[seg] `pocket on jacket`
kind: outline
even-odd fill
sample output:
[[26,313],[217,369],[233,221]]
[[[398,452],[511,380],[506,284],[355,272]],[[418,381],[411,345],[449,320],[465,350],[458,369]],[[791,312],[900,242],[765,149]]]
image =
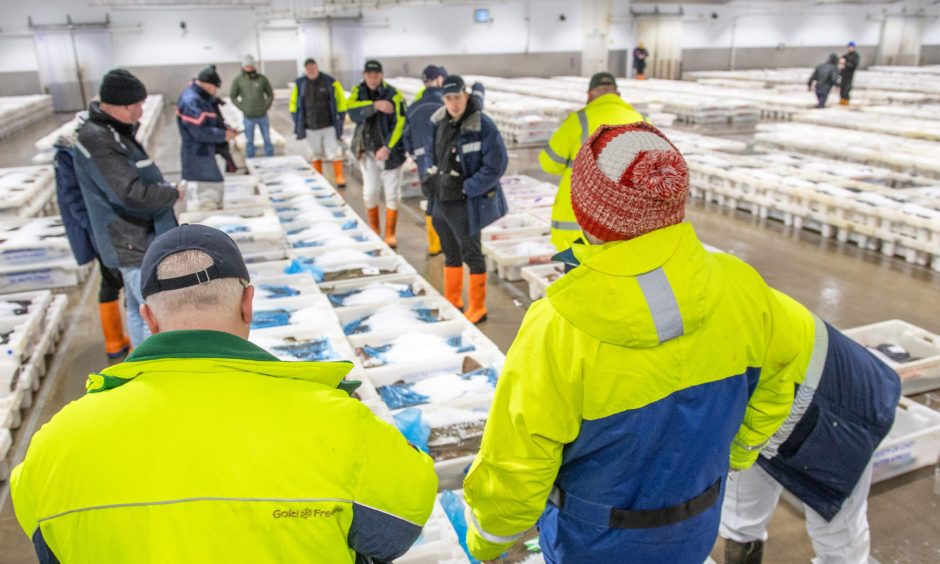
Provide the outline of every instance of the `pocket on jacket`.
[[119,219],[108,224],[108,231],[111,242],[121,266],[136,265],[140,264],[145,253],[153,230],[149,224],[145,225],[123,221]]
[[871,432],[866,427],[846,419],[825,409],[818,409],[815,423],[798,448],[792,455],[782,459],[793,468],[846,495],[851,493],[875,450],[877,443]]

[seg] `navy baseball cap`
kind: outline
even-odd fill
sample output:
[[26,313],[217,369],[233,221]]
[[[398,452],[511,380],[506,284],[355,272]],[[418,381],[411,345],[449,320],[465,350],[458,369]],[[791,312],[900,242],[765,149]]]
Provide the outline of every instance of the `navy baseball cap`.
[[612,86],[616,88],[616,79],[610,72],[600,72],[593,75],[590,80],[589,91],[602,86]]
[[[207,226],[195,224],[183,224],[164,233],[154,239],[146,252],[141,265],[141,291],[144,298],[156,293],[190,287],[223,278],[236,278],[249,281],[250,275],[241,253],[235,242],[223,231]],[[201,271],[174,278],[158,279],[157,274],[159,264],[170,255],[189,250],[197,250],[205,253],[212,259],[213,264]]]
[[383,72],[383,68],[380,62],[376,60],[368,60],[365,64],[364,72]]
[[451,94],[457,94],[466,91],[466,86],[462,77],[458,75],[448,75],[444,80],[442,87],[442,92],[444,96]]
[[448,73],[444,67],[440,66],[428,65],[422,72],[422,80],[426,82],[431,81],[439,77],[447,77]]

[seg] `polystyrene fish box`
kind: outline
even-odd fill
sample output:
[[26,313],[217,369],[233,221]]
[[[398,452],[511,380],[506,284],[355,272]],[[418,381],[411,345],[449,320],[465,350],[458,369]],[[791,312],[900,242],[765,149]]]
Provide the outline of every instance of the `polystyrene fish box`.
[[40,339],[45,315],[53,299],[51,293],[47,290],[43,291],[0,295],[0,357],[4,362],[20,363],[28,359],[33,347]]
[[352,335],[347,337],[367,372],[371,369],[382,366],[400,365],[412,367],[455,355],[462,355],[472,352],[485,352],[499,349],[481,331],[464,320],[456,319],[452,321],[428,325],[418,330],[408,331],[398,335]]
[[9,476],[9,474],[12,469],[12,463],[10,453],[13,444],[12,435],[8,428],[0,428],[0,480],[6,480]]
[[266,207],[270,205],[270,198],[266,187],[259,182],[257,178],[250,176],[229,176],[225,178],[223,206],[224,210],[231,210],[243,208],[251,208]]
[[434,504],[432,512],[424,526],[420,536],[406,554],[395,560],[396,564],[465,564],[469,562],[459,543],[456,533],[441,504],[439,495]]
[[49,217],[0,222],[0,266],[14,268],[22,268],[30,266],[43,266],[46,262],[72,258],[72,251],[63,225],[59,217]]
[[333,223],[323,223],[310,229],[306,229],[288,236],[288,242],[291,249],[296,252],[322,251],[341,248],[368,250],[386,246],[385,242],[369,229],[362,227],[344,230],[340,225]]
[[255,301],[274,300],[298,296],[320,295],[322,293],[312,276],[303,274],[287,275],[283,275],[259,278],[258,280],[252,279],[252,284],[255,288]]
[[521,267],[548,263],[557,252],[549,237],[538,237],[485,242],[481,245],[488,264],[488,270],[497,272],[500,278],[510,281],[522,280]]
[[54,177],[54,172],[51,166],[29,166],[25,167],[6,168],[0,169],[0,216],[15,217],[30,217],[35,215],[42,209],[52,196]]
[[22,421],[22,414],[20,406],[22,402],[22,390],[17,389],[9,390],[5,388],[0,391],[0,428],[15,429],[21,425]]
[[84,280],[89,272],[91,264],[78,265],[72,256],[55,261],[50,261],[41,265],[36,265],[17,267],[0,267],[0,287],[5,292],[26,292],[46,289],[70,287],[75,286]]
[[524,267],[520,271],[521,277],[528,283],[530,299],[535,300],[545,297],[547,287],[564,274],[565,265],[561,263],[549,263]]
[[360,219],[352,210],[346,209],[337,209],[333,210],[325,208],[321,208],[317,210],[309,210],[303,213],[287,218],[279,218],[279,221],[285,233],[290,236],[296,235],[304,230],[310,229],[323,222],[329,222],[338,224],[343,228],[349,230],[361,228],[363,225]]
[[[903,394],[910,395],[940,388],[940,337],[926,330],[901,320],[890,320],[844,331],[845,335],[871,350],[875,355],[898,373],[901,378]],[[907,359],[903,358],[906,353]]]
[[270,208],[226,210],[218,212],[193,212],[181,214],[179,223],[198,223],[219,229],[227,233],[237,243],[247,263],[282,259],[287,256],[287,245],[284,231],[277,217]]
[[246,164],[251,174],[274,171],[281,172],[308,172],[312,174],[314,170],[310,164],[302,156],[296,155],[290,155],[288,156],[258,157],[246,159]]
[[382,305],[416,297],[440,296],[439,292],[426,280],[417,274],[389,276],[380,281],[369,279],[356,279],[320,284],[321,288],[338,312],[341,308],[365,305]]
[[253,332],[276,327],[318,327],[335,326],[337,322],[335,314],[327,299],[321,295],[309,295],[290,297],[273,300],[256,300],[253,305],[254,313],[251,328]]
[[517,238],[528,238],[549,235],[551,230],[548,223],[541,221],[526,213],[511,213],[482,230],[481,237],[482,241],[493,241]]
[[[368,279],[374,281],[384,280],[391,276],[406,274],[415,274],[415,269],[402,257],[398,255],[371,257],[355,261],[355,263],[348,263],[341,267],[333,267],[329,270],[322,269],[323,273],[318,279],[318,283],[322,286],[326,284],[331,285],[339,281]],[[322,268],[315,265],[311,259],[295,258],[291,266],[304,272]]]
[[419,330],[427,326],[460,318],[462,320],[462,313],[444,299],[438,296],[421,298],[406,298],[392,303],[367,305],[339,308],[335,310],[345,335],[395,335],[411,329]]
[[925,467],[936,464],[940,458],[940,412],[907,398],[902,397],[897,409],[895,421],[888,435],[879,446],[873,457],[873,483],[885,480]]

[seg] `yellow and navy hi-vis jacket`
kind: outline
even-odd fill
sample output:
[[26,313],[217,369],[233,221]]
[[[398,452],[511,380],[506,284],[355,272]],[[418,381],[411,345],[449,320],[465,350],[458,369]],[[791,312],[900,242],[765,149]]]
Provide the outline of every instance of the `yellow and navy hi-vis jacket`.
[[[385,170],[392,170],[401,166],[405,161],[406,157],[404,144],[402,140],[406,119],[406,104],[403,96],[392,86],[384,82],[375,90],[370,90],[364,82],[353,87],[347,102],[347,108],[350,119],[357,124],[351,149],[357,158],[361,158],[362,149],[362,138],[365,127],[375,126],[391,153],[389,158],[385,163]],[[395,111],[391,114],[385,114],[376,110],[373,104],[379,100],[386,100],[392,103]]]
[[571,202],[571,177],[573,163],[582,145],[602,124],[627,124],[648,120],[617,94],[611,93],[600,96],[580,110],[569,115],[561,125],[553,134],[546,148],[539,153],[539,161],[542,169],[549,174],[562,175],[552,212],[552,227],[551,236],[552,242],[559,251],[569,248],[578,238],[582,238],[582,233],[574,214]]
[[[631,240],[595,246],[575,244],[569,254],[580,264],[548,288],[547,297],[532,304],[504,364],[479,453],[463,485],[469,508],[468,548],[481,560],[495,558],[539,519],[540,542],[548,562],[704,562],[716,539],[725,477],[730,467],[741,470],[753,464],[761,448],[784,420],[793,402],[794,373],[805,368],[812,347],[803,347],[806,319],[786,312],[756,271],[731,255],[706,252],[689,223],[680,223]],[[608,528],[612,508],[629,511],[658,510],[679,506],[710,491],[716,497],[695,516],[667,526],[644,528]],[[604,525],[583,521],[582,514],[598,515]],[[546,501],[557,491],[564,509]]]
[[88,377],[88,394],[66,406],[34,435],[25,460],[11,475],[11,493],[17,520],[36,545],[40,560],[74,563],[223,562],[229,563],[354,562],[359,554],[381,561],[391,560],[409,550],[431,512],[438,485],[431,458],[409,445],[399,432],[337,386],[353,365],[345,362],[282,362],[251,343],[230,334],[208,331],[174,331],[149,337],[125,362]]
[[[304,102],[305,93],[310,81],[306,75],[302,75],[294,81],[289,102],[289,111],[292,117],[296,139],[301,140],[306,138],[306,108]],[[334,127],[338,139],[342,138],[346,112],[346,97],[341,83],[333,77],[321,72],[324,81],[331,84],[330,95],[330,110],[334,118]]]

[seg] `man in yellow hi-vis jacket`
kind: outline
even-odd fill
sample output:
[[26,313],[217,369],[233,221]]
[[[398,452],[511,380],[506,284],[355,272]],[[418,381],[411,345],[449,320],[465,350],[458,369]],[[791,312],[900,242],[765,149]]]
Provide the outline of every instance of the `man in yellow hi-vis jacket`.
[[594,75],[589,84],[587,107],[569,115],[549,141],[548,146],[538,154],[541,167],[547,173],[561,176],[559,187],[552,210],[552,220],[551,241],[560,252],[566,249],[582,236],[581,229],[578,225],[571,206],[571,182],[572,164],[582,145],[599,126],[625,124],[644,121],[645,117],[619,96],[615,79],[610,73],[602,72]]
[[283,362],[247,340],[251,320],[253,289],[248,283],[249,273],[234,242],[220,231],[201,225],[181,225],[154,240],[142,262],[143,316],[153,334],[126,361],[89,376],[86,395],[64,407],[32,439],[26,458],[11,474],[12,501],[18,521],[35,546],[40,562],[97,563],[231,562],[260,563],[309,562],[349,563],[393,560],[408,550],[420,533],[434,503],[438,483],[431,458],[409,445],[395,428],[383,422],[349,394],[352,383],[342,380],[353,366],[347,362]]
[[754,269],[730,255],[708,252],[683,218],[689,183],[687,165],[678,150],[653,125],[602,126],[584,145],[573,166],[572,209],[589,243],[578,243],[556,257],[575,267],[549,287],[546,298],[533,303],[507,356],[478,454],[463,485],[469,509],[467,546],[479,560],[495,559],[538,520],[541,546],[547,562],[703,563],[715,544],[727,471],[752,466],[762,446],[786,418],[793,400],[794,374],[806,368],[812,348],[803,346],[807,320],[790,314]]

